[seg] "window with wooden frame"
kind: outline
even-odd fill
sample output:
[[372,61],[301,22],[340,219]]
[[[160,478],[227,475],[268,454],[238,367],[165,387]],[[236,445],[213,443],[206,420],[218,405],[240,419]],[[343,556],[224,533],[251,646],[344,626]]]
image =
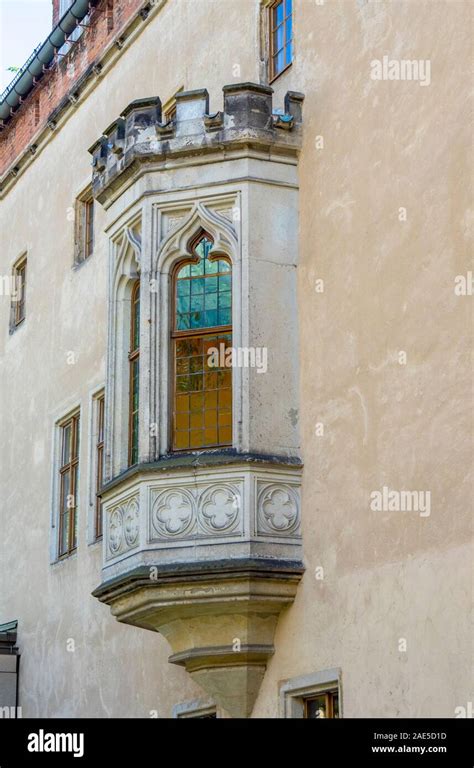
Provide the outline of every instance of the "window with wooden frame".
[[102,394],[95,399],[95,454],[95,512],[94,531],[95,539],[101,538],[103,534],[103,526],[102,503],[101,495],[103,482],[104,462],[104,432],[105,410],[105,396]]
[[278,0],[269,7],[270,53],[270,81],[274,79],[292,64],[293,56],[293,25],[292,0]]
[[339,707],[338,690],[333,690],[319,693],[314,696],[304,698],[304,719],[313,719],[317,718],[324,719],[339,719]]
[[191,256],[177,264],[173,274],[172,286],[173,290],[171,343],[173,359],[173,367],[171,445],[173,451],[182,451],[232,445],[232,370],[226,363],[229,358],[227,351],[232,345],[232,268],[228,257],[219,254],[211,255],[213,240],[209,234],[202,230],[189,243],[188,251]]
[[22,323],[25,318],[26,281],[27,261],[27,257],[23,256],[15,265],[13,269],[13,287],[12,294],[11,325],[13,329]]
[[60,446],[59,487],[59,523],[58,554],[59,558],[69,555],[77,548],[77,504],[79,461],[79,437],[80,415],[79,411],[60,424],[61,437]]
[[75,255],[74,260],[76,264],[80,264],[92,255],[94,247],[94,200],[90,189],[76,200],[75,250]]
[[129,466],[136,464],[138,460],[139,424],[139,368],[140,346],[140,281],[136,280],[133,285],[131,295],[130,326],[129,376],[129,431],[128,460]]

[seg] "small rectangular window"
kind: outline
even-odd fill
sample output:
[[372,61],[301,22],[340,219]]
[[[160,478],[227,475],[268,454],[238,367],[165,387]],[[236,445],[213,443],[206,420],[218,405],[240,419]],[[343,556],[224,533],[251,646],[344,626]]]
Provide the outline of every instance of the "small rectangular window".
[[76,200],[75,250],[75,256],[74,260],[76,264],[80,264],[92,255],[94,247],[94,201],[90,189]]
[[304,718],[307,719],[339,719],[339,700],[337,691],[320,692],[318,695],[309,697],[304,699]]
[[104,429],[105,407],[105,398],[103,394],[96,399],[96,443],[95,447],[96,453],[95,497],[95,539],[101,538],[103,533],[103,522],[101,494],[103,481],[104,461]]
[[79,462],[79,432],[80,416],[78,411],[60,425],[61,440],[60,445],[59,488],[59,530],[58,553],[59,558],[69,555],[77,548],[77,505]]
[[293,29],[292,0],[278,0],[269,8],[270,18],[270,79],[273,80],[291,64],[293,59]]
[[25,318],[26,281],[27,265],[27,259],[25,255],[16,263],[13,269],[12,292],[11,291],[12,303],[12,307],[11,311],[12,317],[12,328],[17,327]]

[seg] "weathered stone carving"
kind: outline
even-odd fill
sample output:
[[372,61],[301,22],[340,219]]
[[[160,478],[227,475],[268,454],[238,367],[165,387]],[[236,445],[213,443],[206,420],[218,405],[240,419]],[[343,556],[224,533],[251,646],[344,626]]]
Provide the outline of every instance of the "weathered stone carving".
[[105,535],[106,537],[106,547],[107,559],[115,557],[138,546],[139,532],[139,508],[138,497],[133,497],[121,502],[108,511],[108,522]]
[[259,486],[258,508],[257,515],[258,524],[257,528],[258,534],[280,535],[284,536],[294,532],[299,528],[300,516],[298,495],[291,486],[280,484],[271,484],[269,485]]

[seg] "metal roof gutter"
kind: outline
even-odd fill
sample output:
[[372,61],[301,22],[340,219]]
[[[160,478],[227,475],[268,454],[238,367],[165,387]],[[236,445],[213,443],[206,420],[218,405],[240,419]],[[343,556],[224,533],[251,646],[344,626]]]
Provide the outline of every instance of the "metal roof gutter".
[[35,49],[27,61],[21,68],[13,80],[0,96],[0,120],[8,120],[12,114],[12,110],[16,108],[35,85],[35,81],[44,74],[44,68],[48,66],[54,58],[57,50],[62,47],[67,38],[74,30],[79,22],[83,20],[99,0],[75,0],[59,21],[45,41]]

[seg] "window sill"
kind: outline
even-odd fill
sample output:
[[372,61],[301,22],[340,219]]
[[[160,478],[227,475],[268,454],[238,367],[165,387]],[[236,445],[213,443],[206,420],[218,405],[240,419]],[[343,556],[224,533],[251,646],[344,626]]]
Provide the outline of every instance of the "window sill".
[[23,318],[23,319],[18,322],[14,324],[10,325],[9,334],[10,336],[14,334],[17,330],[25,324],[26,317]]

